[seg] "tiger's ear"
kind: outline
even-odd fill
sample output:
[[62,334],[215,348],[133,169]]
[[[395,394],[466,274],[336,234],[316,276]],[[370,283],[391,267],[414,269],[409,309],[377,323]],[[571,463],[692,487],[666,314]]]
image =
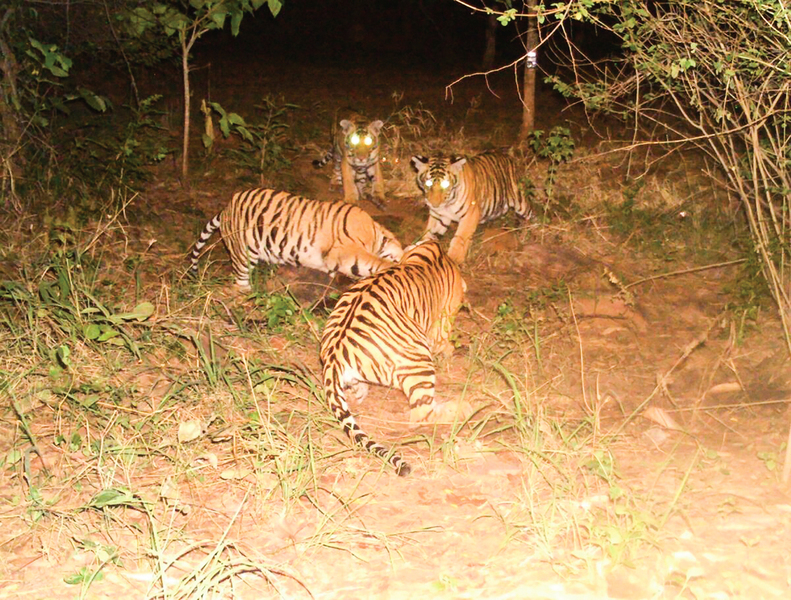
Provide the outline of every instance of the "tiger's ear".
[[467,161],[466,157],[453,156],[449,166],[451,171],[455,173],[459,173],[464,165]]
[[411,165],[414,171],[418,173],[425,171],[429,161],[429,159],[423,156],[419,155],[413,155],[410,160]]
[[368,127],[369,132],[374,135],[378,135],[382,128],[384,124],[381,120],[374,120]]
[[351,130],[355,128],[354,124],[350,121],[346,119],[342,119],[339,124],[342,130],[345,134],[348,134]]

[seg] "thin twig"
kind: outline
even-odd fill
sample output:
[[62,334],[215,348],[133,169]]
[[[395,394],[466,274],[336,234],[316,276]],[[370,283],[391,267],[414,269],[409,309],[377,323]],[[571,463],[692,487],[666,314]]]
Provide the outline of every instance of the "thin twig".
[[653,280],[691,273],[734,265],[746,262],[747,259],[737,259],[735,260],[718,263],[669,272],[644,278],[628,284],[623,287],[626,289]]

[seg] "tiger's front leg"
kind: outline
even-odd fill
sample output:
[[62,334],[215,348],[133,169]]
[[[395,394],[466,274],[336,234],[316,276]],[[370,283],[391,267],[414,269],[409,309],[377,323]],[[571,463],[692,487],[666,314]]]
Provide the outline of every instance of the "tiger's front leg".
[[455,234],[448,249],[448,256],[458,264],[462,264],[465,260],[470,245],[474,234],[480,221],[480,211],[476,206],[472,206],[459,223]]
[[385,192],[383,179],[381,165],[377,161],[374,166],[374,173],[372,185],[372,194],[376,201],[373,203],[377,204],[381,208],[384,206]]
[[426,230],[420,241],[436,240],[446,232],[450,224],[450,219],[445,220],[431,213],[427,225]]
[[343,193],[343,201],[354,204],[359,202],[359,193],[355,181],[355,175],[351,165],[344,159],[341,164],[341,170]]

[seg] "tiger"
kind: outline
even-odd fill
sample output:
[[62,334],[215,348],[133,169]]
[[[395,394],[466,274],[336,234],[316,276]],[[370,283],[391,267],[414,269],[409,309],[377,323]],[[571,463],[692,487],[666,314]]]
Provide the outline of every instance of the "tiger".
[[411,165],[417,174],[416,180],[430,213],[423,239],[435,239],[445,233],[451,223],[457,222],[458,226],[448,250],[449,256],[459,264],[464,262],[474,233],[478,225],[504,215],[511,208],[522,218],[530,218],[532,210],[519,184],[518,167],[516,161],[505,155],[488,152],[469,157],[447,157],[441,156],[429,158],[417,155],[411,157]]
[[454,350],[449,340],[453,322],[463,300],[467,287],[459,268],[448,256],[436,241],[426,241],[407,248],[399,263],[355,284],[341,295],[327,321],[320,342],[323,387],[329,408],[353,443],[362,445],[367,451],[387,460],[399,476],[407,476],[412,468],[396,453],[391,454],[386,447],[374,441],[359,427],[349,409],[347,399],[361,401],[367,393],[369,383],[400,388],[408,398],[411,423],[445,419],[452,403],[438,403],[435,399],[435,370],[432,355],[442,353],[448,355]]
[[403,247],[394,234],[378,223],[365,211],[359,207],[339,200],[327,202],[318,201],[272,189],[255,188],[237,192],[226,207],[208,222],[194,245],[191,255],[191,272],[197,273],[199,256],[210,237],[219,228],[231,258],[236,284],[242,290],[250,290],[250,269],[259,263],[310,267],[333,275],[340,273],[355,280],[366,277],[399,261],[403,254]]
[[379,135],[384,125],[382,120],[369,121],[360,114],[352,113],[345,118],[333,129],[331,149],[322,158],[313,161],[313,166],[318,169],[333,161],[334,165],[331,186],[342,186],[344,201],[354,203],[367,199],[380,209],[384,209],[384,186],[379,156]]

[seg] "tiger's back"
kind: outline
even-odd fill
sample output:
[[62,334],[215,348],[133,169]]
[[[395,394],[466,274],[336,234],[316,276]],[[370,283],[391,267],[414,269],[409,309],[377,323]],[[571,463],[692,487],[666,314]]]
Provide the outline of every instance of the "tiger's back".
[[356,284],[342,295],[328,319],[321,340],[322,379],[329,407],[353,442],[389,461],[399,475],[408,475],[410,468],[397,453],[390,456],[388,449],[371,439],[357,424],[349,409],[347,399],[364,396],[370,383],[402,389],[408,400],[411,421],[427,421],[438,417],[441,406],[435,399],[435,370],[432,355],[451,349],[449,339],[453,322],[467,288],[458,266],[450,259],[437,242],[428,241],[406,250],[400,263]]
[[478,225],[502,216],[512,209],[522,218],[530,218],[531,208],[519,184],[519,167],[515,160],[506,155],[495,153],[484,153],[470,157],[433,157],[413,156],[411,160],[413,168],[417,174],[417,184],[423,193],[425,202],[429,208],[429,216],[424,239],[435,238],[444,234],[452,223],[459,223],[449,249],[450,256],[460,263],[464,261],[473,235]]
[[371,121],[358,113],[350,112],[333,127],[331,148],[322,159],[312,161],[315,168],[321,168],[332,160],[333,170],[332,185],[342,186],[345,202],[354,203],[366,199],[371,200],[379,209],[384,207],[384,186],[379,158],[380,145],[379,140],[381,130],[384,124],[381,120]]
[[215,230],[219,228],[224,242],[230,254],[237,285],[244,289],[249,288],[250,268],[261,262],[278,265],[304,266],[333,274],[338,272],[355,279],[367,276],[389,266],[404,254],[401,245],[391,232],[373,220],[370,215],[360,208],[341,201],[327,202],[313,200],[276,190],[260,188],[237,192],[224,210],[208,222],[192,251],[192,270],[196,271],[200,252]]

